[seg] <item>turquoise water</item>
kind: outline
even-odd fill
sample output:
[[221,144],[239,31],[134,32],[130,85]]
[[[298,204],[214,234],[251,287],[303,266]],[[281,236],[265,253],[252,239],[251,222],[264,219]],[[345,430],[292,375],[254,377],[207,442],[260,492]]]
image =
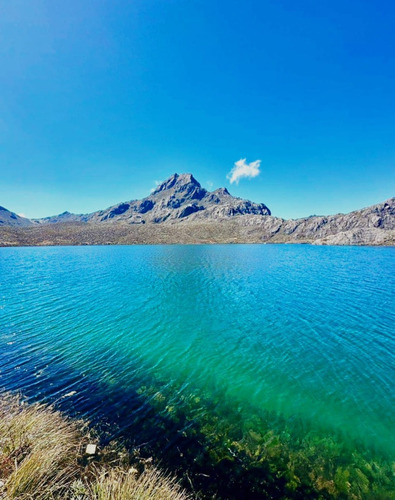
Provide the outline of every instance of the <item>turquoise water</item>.
[[69,413],[85,416],[95,422],[106,422],[110,434],[127,436],[138,445],[166,436],[162,460],[173,459],[175,449],[187,433],[184,428],[216,415],[214,421],[246,429],[268,418],[302,436],[304,432],[332,435],[351,447],[360,447],[385,457],[394,456],[393,424],[394,392],[394,248],[379,248],[248,245],[220,245],[216,246],[138,246],[30,248],[0,249],[0,386],[7,390],[19,390],[33,399],[54,402]]

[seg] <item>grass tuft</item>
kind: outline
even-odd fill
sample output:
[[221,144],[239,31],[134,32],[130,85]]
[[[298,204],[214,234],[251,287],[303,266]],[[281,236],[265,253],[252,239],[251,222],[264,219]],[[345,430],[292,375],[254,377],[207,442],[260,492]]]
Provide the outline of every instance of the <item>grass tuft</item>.
[[178,485],[174,479],[153,468],[146,469],[139,477],[134,470],[125,471],[120,468],[113,468],[107,471],[103,470],[98,472],[96,476],[96,481],[90,484],[89,489],[88,497],[93,500],[110,500],[114,499],[125,500],[129,499],[148,500],[152,499],[175,500],[184,500],[188,497]]
[[20,397],[5,393],[0,396],[0,498],[4,499],[33,500],[127,500],[131,499],[152,500],[187,500],[191,498],[185,491],[181,489],[175,480],[152,466],[144,470],[141,474],[134,468],[117,465],[111,467],[107,464],[99,466],[89,462],[87,466],[82,459],[84,446],[87,442],[86,427],[82,422],[69,420],[49,406],[39,404],[29,405],[23,402]]

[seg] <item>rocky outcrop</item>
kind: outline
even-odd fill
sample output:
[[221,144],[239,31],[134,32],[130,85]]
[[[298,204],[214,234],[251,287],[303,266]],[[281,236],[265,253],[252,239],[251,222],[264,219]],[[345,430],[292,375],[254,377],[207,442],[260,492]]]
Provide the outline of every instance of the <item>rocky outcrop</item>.
[[[293,240],[307,240],[314,241],[318,244],[383,244],[391,239],[391,232],[395,231],[395,198],[392,198],[382,203],[346,214],[340,214],[329,216],[316,216],[300,219],[284,221],[281,225],[279,233],[289,237]],[[385,234],[388,230],[389,234]]]
[[395,245],[395,230],[382,230],[374,228],[359,228],[354,230],[345,231],[313,240],[312,243],[316,245],[370,245],[374,246]]

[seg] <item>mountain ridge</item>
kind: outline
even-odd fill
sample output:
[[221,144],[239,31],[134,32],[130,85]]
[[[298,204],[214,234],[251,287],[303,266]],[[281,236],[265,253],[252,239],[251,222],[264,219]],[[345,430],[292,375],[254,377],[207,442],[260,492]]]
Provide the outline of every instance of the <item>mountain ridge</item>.
[[68,212],[54,216],[41,219],[32,219],[33,222],[41,224],[63,222],[107,222],[111,221],[126,222],[131,224],[160,223],[176,219],[181,219],[197,214],[192,218],[206,218],[222,216],[230,216],[247,214],[270,215],[270,210],[262,203],[256,203],[232,196],[226,188],[220,188],[212,192],[205,190],[191,174],[179,174],[175,173],[163,182],[148,196],[140,200],[133,200],[121,202],[111,206],[104,210],[100,210],[89,214],[72,214]]
[[211,192],[204,189],[192,174],[176,174],[161,182],[146,198],[117,203],[105,209],[87,214],[73,214],[66,211],[61,214],[40,219],[27,219],[0,206],[0,246],[24,244],[69,244],[170,243],[234,242],[245,243],[304,243],[346,245],[393,245],[395,241],[395,197],[381,203],[345,214],[314,216],[288,220],[272,216],[268,207],[262,203],[257,203],[232,196],[226,188],[220,188]]

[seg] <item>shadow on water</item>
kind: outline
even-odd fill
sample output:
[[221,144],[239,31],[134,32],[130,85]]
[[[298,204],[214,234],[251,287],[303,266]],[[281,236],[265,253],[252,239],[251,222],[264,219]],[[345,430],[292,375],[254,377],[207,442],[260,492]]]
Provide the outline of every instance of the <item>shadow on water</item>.
[[30,400],[50,403],[72,417],[85,418],[99,431],[102,447],[115,439],[121,440],[129,450],[138,449],[142,457],[152,457],[164,468],[178,476],[185,487],[199,493],[199,498],[247,499],[282,498],[308,499],[314,498],[389,498],[393,486],[391,465],[387,457],[379,457],[356,443],[345,445],[345,439],[338,435],[314,431],[311,423],[297,419],[286,420],[273,413],[262,411],[260,415],[252,411],[248,419],[248,411],[240,412],[224,405],[221,394],[201,394],[190,386],[183,389],[162,382],[138,370],[133,387],[125,387],[103,380],[101,374],[79,372],[59,360],[46,364],[44,369],[40,369],[40,358],[32,355],[24,360],[13,360],[9,351],[8,369],[3,371],[0,382],[6,390],[24,387],[23,392]]

